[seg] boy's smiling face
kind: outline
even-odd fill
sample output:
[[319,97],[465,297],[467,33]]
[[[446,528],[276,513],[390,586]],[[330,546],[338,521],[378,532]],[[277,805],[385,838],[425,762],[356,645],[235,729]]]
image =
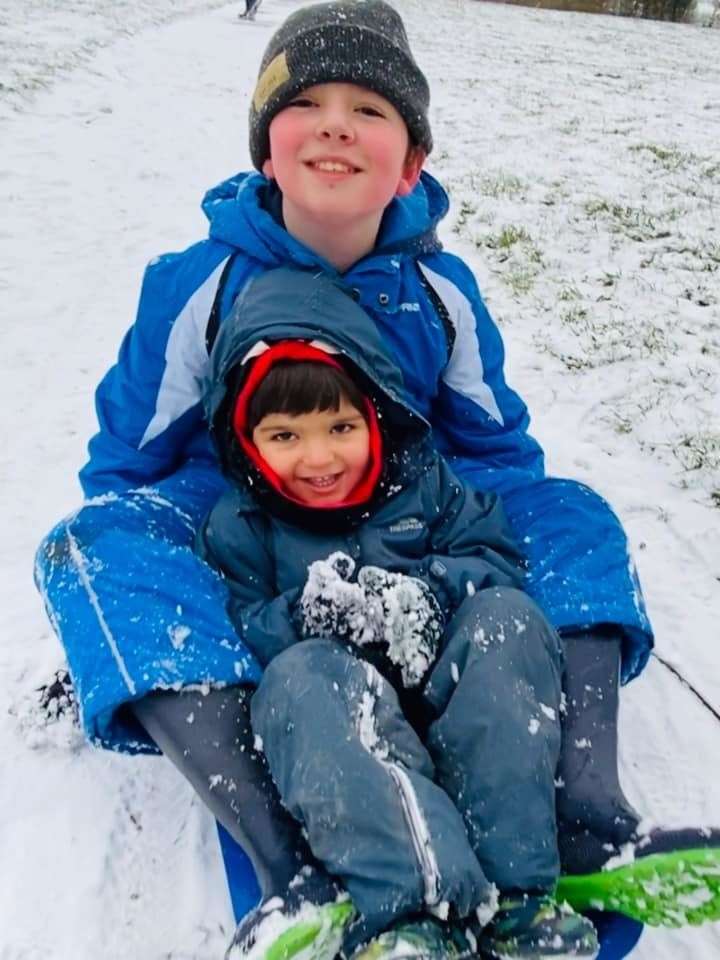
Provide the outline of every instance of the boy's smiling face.
[[394,196],[408,194],[417,183],[424,158],[422,151],[410,149],[408,132],[404,121],[394,106],[380,95],[362,87],[346,83],[325,83],[306,89],[272,119],[269,131],[271,157],[264,163],[263,172],[278,183],[283,195],[283,212],[288,230],[303,240],[307,231],[323,227],[368,231],[372,249],[383,212]]
[[311,506],[324,506],[345,501],[364,477],[370,458],[370,435],[368,425],[363,415],[347,398],[343,397],[338,410],[317,410],[303,414],[271,413],[262,418],[252,432],[252,440],[262,458],[281,480],[286,491],[295,498]]

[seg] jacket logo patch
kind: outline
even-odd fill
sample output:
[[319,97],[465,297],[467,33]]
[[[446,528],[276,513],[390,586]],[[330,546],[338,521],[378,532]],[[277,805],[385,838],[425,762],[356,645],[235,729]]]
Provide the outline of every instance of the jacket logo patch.
[[268,65],[258,80],[253,96],[253,105],[256,112],[260,112],[269,99],[277,89],[290,79],[290,74],[285,53],[281,51]]
[[415,517],[411,517],[409,518],[405,518],[391,525],[389,528],[389,533],[403,533],[413,531],[423,530],[426,526],[422,521]]

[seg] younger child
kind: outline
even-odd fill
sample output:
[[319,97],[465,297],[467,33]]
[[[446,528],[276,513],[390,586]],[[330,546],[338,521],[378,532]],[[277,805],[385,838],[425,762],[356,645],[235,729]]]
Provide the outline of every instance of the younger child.
[[[207,413],[224,471],[233,484],[198,532],[199,551],[227,580],[230,616],[242,641],[265,669],[252,703],[252,721],[283,803],[303,825],[314,857],[347,890],[359,914],[347,929],[353,910],[326,884],[323,891],[342,952],[359,960],[397,955],[399,944],[428,960],[473,953],[445,926],[428,917],[469,921],[487,958],[595,957],[599,948],[591,923],[551,899],[559,872],[553,780],[559,754],[562,653],[559,637],[530,598],[522,591],[523,565],[496,495],[475,492],[460,483],[432,446],[428,423],[403,401],[403,383],[368,315],[330,278],[280,269],[251,283],[222,329],[212,355]],[[272,907],[265,905],[238,931],[238,956],[270,956],[268,941],[303,911],[292,890]],[[316,900],[317,882],[307,870],[300,885]]]

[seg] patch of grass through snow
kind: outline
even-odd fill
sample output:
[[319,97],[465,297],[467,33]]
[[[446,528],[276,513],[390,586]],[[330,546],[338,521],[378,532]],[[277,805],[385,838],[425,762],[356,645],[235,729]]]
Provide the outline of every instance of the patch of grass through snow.
[[562,362],[569,371],[590,369],[625,361],[651,358],[662,360],[677,351],[677,345],[670,336],[669,331],[659,324],[622,310],[609,310],[606,306],[602,311],[590,309],[590,305],[573,300],[572,305],[559,311],[560,324],[573,336],[572,348],[560,338],[549,338],[545,335],[536,341],[536,346]]
[[524,184],[522,180],[516,176],[501,171],[483,176],[480,180],[480,189],[483,195],[495,198],[502,196],[507,196],[512,197],[522,192],[524,188]]
[[677,146],[668,147],[651,143],[631,144],[628,149],[632,152],[651,156],[655,162],[668,171],[673,171],[698,162],[699,158],[691,152],[684,152]]
[[544,264],[541,250],[534,242],[530,234],[524,227],[511,224],[503,226],[497,233],[484,234],[475,238],[475,245],[479,248],[484,248],[493,254],[493,258],[499,266],[500,277],[515,297],[527,294],[532,288]]
[[683,212],[678,209],[671,208],[659,214],[651,212],[644,206],[634,207],[599,198],[584,202],[583,208],[586,217],[601,219],[606,222],[609,230],[615,233],[620,233],[637,242],[670,238],[672,234],[670,229],[659,221],[671,222],[677,220]]
[[696,432],[683,434],[672,447],[673,454],[681,464],[685,471],[715,471],[720,469],[720,433],[709,431],[700,431]]

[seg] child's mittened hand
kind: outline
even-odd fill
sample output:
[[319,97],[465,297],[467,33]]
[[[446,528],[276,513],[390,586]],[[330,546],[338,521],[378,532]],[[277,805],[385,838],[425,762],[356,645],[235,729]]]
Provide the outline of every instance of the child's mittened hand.
[[367,596],[368,611],[376,638],[388,644],[388,658],[400,667],[403,683],[407,687],[417,686],[423,679],[430,665],[434,662],[444,626],[444,618],[437,600],[431,590],[422,580],[397,573],[392,573],[373,566],[365,566],[358,572],[358,582],[364,589]]
[[359,646],[373,641],[374,635],[367,613],[366,592],[360,584],[348,582],[356,567],[352,558],[341,552],[336,552],[325,560],[315,561],[308,567],[308,578],[299,602],[299,610],[302,634],[306,638],[346,639]]
[[356,565],[354,560],[348,555],[340,551],[336,551],[327,557],[326,561],[317,561],[311,565],[311,569],[320,565],[327,565],[337,576],[346,581],[350,580],[355,570]]

